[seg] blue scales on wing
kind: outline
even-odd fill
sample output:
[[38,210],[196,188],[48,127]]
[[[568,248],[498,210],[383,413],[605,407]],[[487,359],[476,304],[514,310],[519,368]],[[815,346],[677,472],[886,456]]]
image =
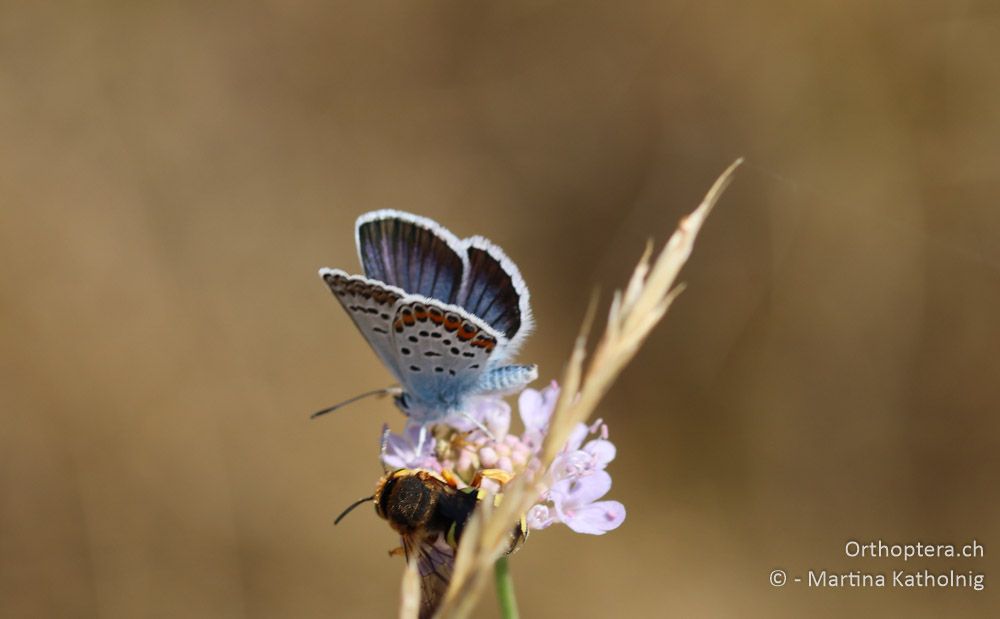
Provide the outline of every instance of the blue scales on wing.
[[416,421],[432,421],[460,409],[464,396],[477,391],[476,387],[490,367],[490,358],[504,338],[480,320],[463,312],[457,307],[444,304],[432,299],[412,300],[408,298],[397,303],[392,330],[393,341],[401,372],[400,379],[411,401],[409,415]]

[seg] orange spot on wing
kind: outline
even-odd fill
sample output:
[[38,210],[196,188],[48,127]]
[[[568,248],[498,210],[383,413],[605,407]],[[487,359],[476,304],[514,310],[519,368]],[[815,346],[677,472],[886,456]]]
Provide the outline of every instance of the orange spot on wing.
[[483,336],[480,336],[474,340],[471,344],[472,346],[485,349],[488,352],[492,352],[495,346],[495,339]]
[[469,322],[464,322],[461,327],[461,330],[457,333],[458,338],[464,341],[468,341],[474,337],[479,333],[479,329],[476,326]]

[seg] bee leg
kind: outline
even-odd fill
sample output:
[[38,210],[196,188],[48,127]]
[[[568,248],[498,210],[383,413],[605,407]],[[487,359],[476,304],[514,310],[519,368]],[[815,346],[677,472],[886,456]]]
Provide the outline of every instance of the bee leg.
[[501,485],[508,483],[513,477],[510,473],[502,469],[482,469],[477,472],[473,480],[471,486],[479,488],[484,478],[494,481]]
[[389,557],[401,556],[405,556],[405,550],[403,546],[399,546],[388,551]]
[[454,488],[458,488],[458,479],[453,472],[447,469],[442,469],[441,474],[442,478],[448,483],[448,485]]

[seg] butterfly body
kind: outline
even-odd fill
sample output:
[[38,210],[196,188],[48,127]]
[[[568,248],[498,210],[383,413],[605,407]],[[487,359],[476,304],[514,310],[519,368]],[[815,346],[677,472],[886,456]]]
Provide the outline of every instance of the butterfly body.
[[399,381],[403,390],[396,398],[396,404],[413,422],[425,426],[464,411],[471,396],[517,390],[538,376],[534,366],[508,363],[532,327],[528,290],[515,265],[499,248],[480,236],[462,240],[430,219],[397,211],[383,210],[361,215],[356,225],[356,238],[364,275],[351,275],[339,269],[321,269],[320,274],[380,359]]

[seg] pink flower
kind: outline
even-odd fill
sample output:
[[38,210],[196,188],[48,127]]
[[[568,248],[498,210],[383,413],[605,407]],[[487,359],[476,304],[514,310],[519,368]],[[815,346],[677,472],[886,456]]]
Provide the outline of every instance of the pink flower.
[[553,412],[559,396],[559,386],[554,380],[550,386],[540,391],[529,389],[524,389],[518,398],[519,414],[525,429],[521,440],[536,453],[540,451],[545,436],[548,430],[549,420]]
[[[519,435],[511,432],[511,407],[497,395],[475,398],[464,415],[456,415],[433,429],[434,440],[427,440],[419,451],[419,429],[414,426],[407,427],[403,434],[388,434],[382,459],[386,466],[396,468],[424,468],[436,471],[448,470],[455,473],[460,485],[471,483],[477,472],[487,468],[498,468],[515,475],[540,465],[538,457],[549,428],[549,423],[559,396],[559,386],[554,382],[542,390],[524,389],[518,399],[519,416],[525,430]],[[621,525],[625,517],[625,508],[619,501],[599,500],[611,489],[611,476],[604,470],[616,455],[616,448],[608,438],[608,426],[599,420],[590,426],[579,424],[548,470],[545,484],[548,488],[526,514],[529,529],[540,530],[559,522],[580,533],[600,535]]]
[[[540,529],[557,522],[565,524],[576,532],[598,535],[614,529],[621,525],[625,517],[625,507],[618,501],[597,501],[611,489],[611,477],[604,469],[616,457],[616,448],[608,439],[608,426],[599,420],[589,427],[581,423],[575,428],[561,453],[554,460],[549,470],[550,489],[542,495],[543,501],[532,508],[528,515],[529,526]],[[594,434],[598,436],[585,442],[587,437]]]
[[381,456],[384,465],[392,469],[417,468],[439,471],[441,470],[440,464],[434,456],[434,441],[426,441],[418,451],[420,428],[416,425],[408,425],[402,434],[386,433],[387,427],[383,431],[385,439]]
[[554,484],[549,493],[549,498],[554,506],[556,515],[554,519],[565,524],[578,533],[600,535],[621,525],[625,517],[625,508],[619,501],[597,501],[609,491],[612,483],[610,475],[604,471],[598,471],[588,475],[564,479]]

